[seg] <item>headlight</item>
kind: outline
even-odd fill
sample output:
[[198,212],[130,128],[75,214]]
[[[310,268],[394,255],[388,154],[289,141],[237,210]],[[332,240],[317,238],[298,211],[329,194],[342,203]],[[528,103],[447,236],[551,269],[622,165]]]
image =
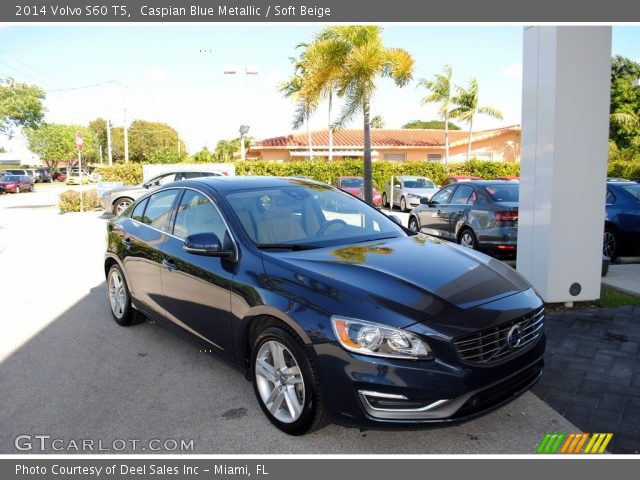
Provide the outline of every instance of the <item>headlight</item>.
[[413,194],[409,193],[411,194],[408,194],[408,197],[411,198],[415,199],[419,199],[420,197],[419,195]]
[[382,357],[409,359],[433,359],[433,352],[426,342],[422,341],[419,337],[405,330],[397,329],[374,323],[356,319],[332,316],[331,320],[333,329],[340,344],[347,350],[361,354]]

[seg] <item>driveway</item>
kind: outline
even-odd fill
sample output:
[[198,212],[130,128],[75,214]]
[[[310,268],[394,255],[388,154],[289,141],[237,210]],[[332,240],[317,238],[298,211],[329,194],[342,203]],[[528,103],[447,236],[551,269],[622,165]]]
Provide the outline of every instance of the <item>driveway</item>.
[[331,454],[382,453],[463,454],[533,453],[544,434],[551,431],[570,432],[578,429],[531,392],[503,408],[474,421],[454,427],[411,431],[367,431],[332,425],[305,437],[288,437],[272,427],[259,408],[251,386],[240,374],[149,321],[131,328],[118,327],[111,318],[107,304],[102,263],[105,240],[105,220],[99,212],[59,215],[54,207],[56,194],[44,187],[38,193],[0,196],[0,290],[3,299],[0,331],[0,453],[19,453],[13,444],[18,435],[47,435],[63,439],[91,439],[109,444],[115,439],[193,439],[193,450],[187,453],[230,454],[286,453]]

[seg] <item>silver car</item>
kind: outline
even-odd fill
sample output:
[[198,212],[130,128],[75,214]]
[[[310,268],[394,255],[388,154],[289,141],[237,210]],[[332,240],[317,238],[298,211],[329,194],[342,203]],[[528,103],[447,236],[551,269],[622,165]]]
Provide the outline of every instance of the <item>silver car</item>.
[[438,189],[434,182],[427,177],[417,176],[396,176],[392,177],[393,183],[393,194],[390,193],[390,184],[385,185],[382,198],[383,206],[387,207],[391,201],[391,209],[398,205],[402,211],[408,211],[420,204],[420,198],[430,199],[432,195],[436,193]]
[[149,191],[171,182],[181,180],[206,176],[220,176],[221,174],[209,171],[176,171],[172,172],[167,172],[157,176],[139,185],[119,187],[108,191],[102,194],[101,200],[102,208],[106,211],[118,215],[127,208],[138,198]]

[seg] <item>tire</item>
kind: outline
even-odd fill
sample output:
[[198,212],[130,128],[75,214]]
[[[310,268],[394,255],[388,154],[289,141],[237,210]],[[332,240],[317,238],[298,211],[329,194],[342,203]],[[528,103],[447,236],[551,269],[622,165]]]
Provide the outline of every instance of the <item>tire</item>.
[[122,213],[125,209],[133,203],[133,199],[126,197],[120,199],[116,202],[115,203],[113,207],[113,213],[114,215],[118,215]]
[[326,410],[318,374],[311,356],[297,338],[293,331],[284,326],[269,326],[258,335],[253,345],[251,359],[251,375],[257,400],[262,410],[272,424],[285,433],[292,435],[302,435],[323,427],[327,422]]
[[603,255],[609,257],[612,263],[618,256],[620,248],[619,247],[619,241],[616,233],[613,229],[609,227],[605,227],[603,238]]
[[386,193],[383,193],[382,196],[382,203],[383,207],[388,207],[388,203],[389,204],[387,200]]
[[406,212],[408,211],[405,197],[401,197],[400,205],[400,209],[402,212]]
[[18,194],[21,193],[20,187],[18,186],[17,185],[14,191],[14,193]]
[[461,231],[458,243],[463,246],[470,248],[477,251],[478,246],[476,237],[473,231],[469,228],[466,228]]
[[409,230],[411,230],[415,232],[419,232],[420,231],[418,223],[416,218],[412,216],[412,217],[409,218],[408,226]]
[[141,315],[132,308],[129,291],[123,272],[120,267],[115,263],[109,270],[107,277],[107,289],[112,317],[120,326],[129,326],[139,322]]

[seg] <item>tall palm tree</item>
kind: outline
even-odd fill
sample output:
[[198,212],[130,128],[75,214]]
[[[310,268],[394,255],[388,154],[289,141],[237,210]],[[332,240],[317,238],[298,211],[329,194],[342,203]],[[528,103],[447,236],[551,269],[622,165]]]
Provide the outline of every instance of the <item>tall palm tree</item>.
[[383,119],[381,115],[377,115],[372,118],[371,123],[371,127],[375,129],[380,129],[384,128],[385,124]]
[[475,114],[481,114],[502,120],[502,114],[497,108],[489,106],[478,106],[479,100],[479,89],[477,79],[471,78],[468,89],[461,87],[457,87],[457,95],[452,100],[452,104],[457,107],[450,111],[450,116],[469,124],[469,129],[468,146],[466,160],[468,161],[470,158],[472,142],[473,122]]
[[335,124],[339,127],[343,126],[362,111],[364,128],[364,163],[363,167],[364,185],[364,200],[372,204],[372,181],[370,115],[370,102],[376,87],[376,82],[379,77],[390,77],[399,88],[405,85],[412,79],[414,61],[406,50],[388,48],[384,46],[381,36],[382,28],[375,26],[334,26],[323,29],[316,38],[316,42],[322,42],[331,47],[333,65],[338,65],[335,78],[326,74],[320,66],[324,62],[310,62],[304,84],[316,92],[330,80],[335,82],[337,95],[344,98],[345,102],[341,113]]
[[425,79],[421,79],[418,84],[418,87],[425,87],[430,93],[425,96],[421,102],[422,104],[433,103],[440,104],[438,111],[438,116],[444,120],[445,128],[445,165],[448,165],[449,155],[449,130],[448,125],[453,98],[452,93],[452,85],[451,81],[452,73],[452,69],[450,65],[444,65],[443,69],[443,73],[435,75],[433,80]]
[[306,67],[305,69],[304,54],[300,59],[290,58],[294,66],[294,72],[292,76],[289,80],[278,85],[278,90],[287,98],[292,98],[296,103],[296,110],[294,114],[293,127],[296,131],[304,124],[306,124],[307,130],[308,152],[309,160],[312,160],[313,156],[312,142],[309,121],[310,116],[317,106],[317,98],[309,95],[309,89],[305,89]]

